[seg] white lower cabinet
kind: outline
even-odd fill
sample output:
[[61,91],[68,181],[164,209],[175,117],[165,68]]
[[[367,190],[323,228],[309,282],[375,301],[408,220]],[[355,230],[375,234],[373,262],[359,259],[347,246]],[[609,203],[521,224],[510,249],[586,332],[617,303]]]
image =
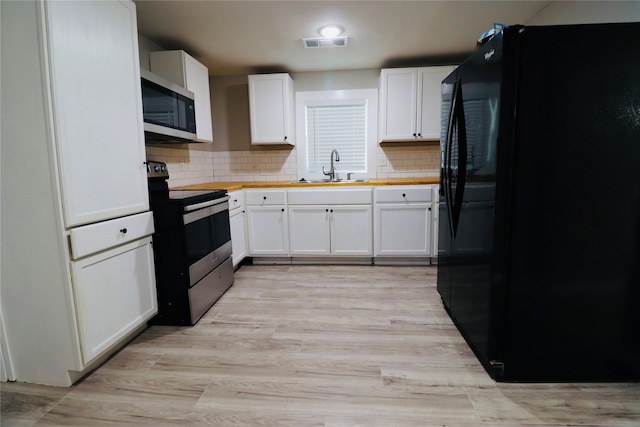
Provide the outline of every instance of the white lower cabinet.
[[374,256],[379,257],[389,256],[394,257],[430,257],[432,253],[432,231],[433,227],[432,210],[432,188],[428,186],[408,186],[406,187],[380,188],[375,189],[375,195],[376,205],[374,217]]
[[370,256],[372,252],[372,217],[371,206],[350,205],[308,206],[303,205],[299,206],[289,206],[290,234],[290,249],[291,255],[355,255]]
[[232,245],[232,258],[233,266],[235,267],[240,264],[247,254],[247,248],[245,226],[246,211],[244,205],[244,193],[241,191],[229,192],[230,218],[230,225]]
[[[246,207],[247,255],[254,257],[330,258],[371,258],[377,263],[425,264],[430,263],[436,246],[434,240],[436,227],[433,201],[437,198],[437,187],[429,185],[373,187],[326,187],[275,189],[244,189]],[[242,216],[234,214],[232,206],[231,222],[235,264],[236,239],[243,231]]]
[[253,256],[285,256],[289,255],[288,238],[288,222],[286,206],[286,190],[246,190],[245,197],[247,208],[247,223],[249,247],[249,254]]
[[84,363],[88,364],[101,354],[154,315],[157,311],[157,305],[152,245],[150,236],[86,258],[72,262],[72,269],[81,349]]
[[331,252],[330,217],[329,208],[322,206],[289,206],[290,230],[290,241],[291,253],[294,255],[329,255]]
[[382,205],[376,207],[376,255],[390,255],[431,256],[431,204],[415,204],[410,206],[396,205]]
[[321,256],[325,255],[344,256],[372,256],[372,201],[371,188],[364,189],[312,189],[290,190],[288,195],[289,211],[289,221],[290,251],[292,256]]
[[274,206],[264,207],[248,206],[247,211],[247,216],[249,235],[250,255],[288,255],[288,251],[287,214],[284,206]]
[[372,206],[330,206],[331,218],[331,253],[335,255],[353,255],[372,256]]

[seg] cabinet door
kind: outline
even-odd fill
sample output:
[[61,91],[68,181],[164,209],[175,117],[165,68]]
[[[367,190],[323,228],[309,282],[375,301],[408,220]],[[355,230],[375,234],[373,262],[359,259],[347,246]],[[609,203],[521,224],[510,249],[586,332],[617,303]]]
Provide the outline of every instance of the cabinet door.
[[284,206],[249,206],[247,209],[247,218],[249,237],[249,249],[251,255],[288,255],[288,231],[287,214]]
[[251,139],[252,144],[294,144],[294,138],[292,133],[293,115],[293,94],[292,81],[288,74],[267,74],[263,75],[249,75],[249,96]]
[[290,238],[290,247],[292,255],[326,255],[330,254],[329,208],[325,206],[289,206]]
[[394,256],[431,256],[431,235],[432,219],[431,204],[396,205],[378,205],[376,209],[375,230],[375,256],[381,256],[389,255]]
[[246,247],[245,224],[245,210],[239,209],[230,213],[230,223],[232,246],[232,253],[233,267],[237,266],[246,256]]
[[84,364],[88,364],[94,359],[157,313],[157,305],[153,256],[150,237],[143,239],[116,248],[72,263],[72,267],[78,326]]
[[331,244],[332,254],[337,255],[372,255],[372,213],[370,205],[355,205],[353,206],[334,206],[330,207],[331,219]]
[[[47,14],[46,23],[49,33],[50,82],[53,94],[54,138],[58,156],[62,185],[63,204],[65,224],[69,227],[148,210],[148,203],[144,143],[135,5],[130,2],[46,2]],[[101,166],[109,170],[100,171]]]
[[418,119],[417,128],[417,133],[419,138],[431,140],[439,140],[441,135],[441,81],[450,74],[456,68],[453,66],[441,66],[439,67],[426,67],[418,69],[418,93],[420,97],[418,104],[417,115]]
[[385,69],[381,72],[380,95],[380,133],[379,137],[380,141],[409,140],[416,138],[417,98],[418,89],[417,68],[402,68],[400,69]]
[[197,140],[204,142],[213,142],[211,106],[208,69],[202,64],[190,56],[185,54],[186,88],[194,93],[194,101],[196,113],[196,126]]

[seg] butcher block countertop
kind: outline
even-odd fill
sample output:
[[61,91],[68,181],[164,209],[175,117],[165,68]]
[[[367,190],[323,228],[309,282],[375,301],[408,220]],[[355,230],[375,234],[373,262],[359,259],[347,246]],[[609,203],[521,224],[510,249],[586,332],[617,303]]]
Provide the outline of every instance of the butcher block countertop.
[[338,188],[348,186],[381,186],[404,185],[420,185],[439,184],[439,177],[427,177],[423,178],[400,178],[378,179],[372,179],[365,182],[333,183],[302,183],[269,181],[257,182],[213,182],[175,187],[170,188],[173,190],[206,190],[225,189],[228,191],[233,191],[250,188],[297,188],[320,187],[336,187]]

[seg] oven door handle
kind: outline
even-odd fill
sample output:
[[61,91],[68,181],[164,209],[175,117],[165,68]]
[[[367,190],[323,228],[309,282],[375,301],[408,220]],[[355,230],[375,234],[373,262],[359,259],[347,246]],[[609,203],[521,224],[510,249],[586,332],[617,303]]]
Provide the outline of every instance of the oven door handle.
[[217,201],[220,200],[220,201],[212,205],[207,206],[190,212],[184,212],[183,217],[183,224],[186,225],[201,219],[226,211],[228,212],[228,197],[224,197],[226,198],[217,199]]
[[200,209],[215,205],[229,200],[229,196],[225,196],[223,197],[191,205],[185,206],[184,209],[185,212],[189,212]]

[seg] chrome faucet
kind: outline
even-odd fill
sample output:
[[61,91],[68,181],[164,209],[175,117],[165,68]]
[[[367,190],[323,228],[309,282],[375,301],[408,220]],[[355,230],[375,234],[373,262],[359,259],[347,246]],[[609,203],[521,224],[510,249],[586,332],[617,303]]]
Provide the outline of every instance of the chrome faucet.
[[329,171],[325,171],[323,165],[322,170],[323,174],[330,177],[330,180],[334,182],[336,175],[334,168],[334,154],[335,156],[335,162],[339,162],[340,160],[339,154],[337,150],[333,149],[331,152],[330,159],[330,164],[331,168]]

